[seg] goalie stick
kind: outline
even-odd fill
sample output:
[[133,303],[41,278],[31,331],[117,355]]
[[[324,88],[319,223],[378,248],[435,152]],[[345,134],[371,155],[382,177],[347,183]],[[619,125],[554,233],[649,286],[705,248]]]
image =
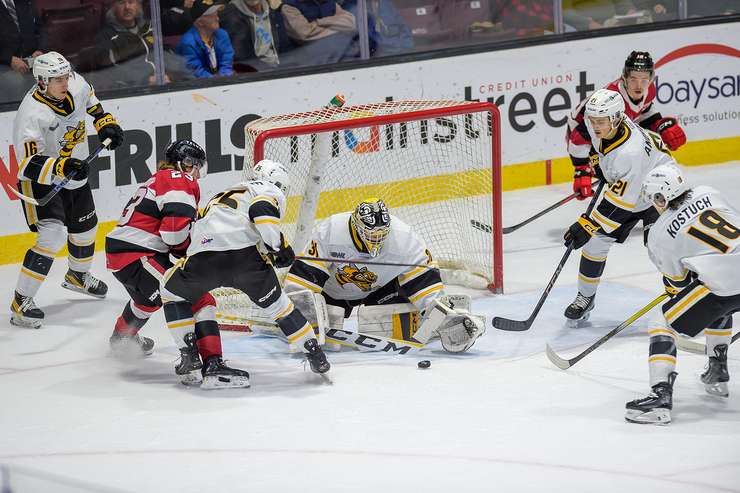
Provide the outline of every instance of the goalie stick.
[[[529,318],[522,321],[509,319],[502,317],[494,317],[492,323],[493,327],[505,331],[525,331],[530,328],[553,287],[573,249],[572,242],[567,248],[550,280],[533,311]],[[600,195],[605,183],[601,182],[584,215],[589,216],[595,206],[597,199]]]
[[573,358],[569,359],[562,358],[556,354],[549,344],[546,345],[546,353],[548,358],[554,365],[563,370],[568,369],[603,344],[608,340],[626,328],[653,308],[670,296],[666,293],[663,293],[638,311],[629,318],[613,329],[590,346],[585,350]]
[[[12,187],[8,186],[9,189],[20,199],[35,206],[44,206],[56,196],[62,188],[68,184],[76,175],[78,171],[73,171],[61,181],[53,185],[53,189],[44,196],[38,200],[22,194]],[[83,161],[83,166],[87,166],[94,159],[105,149],[110,145],[111,139],[107,138],[85,159]]]
[[[373,334],[368,334],[360,332],[354,332],[335,328],[333,329],[327,329],[325,336],[326,342],[357,349],[364,352],[384,352],[392,354],[405,354],[416,351],[424,347],[424,343],[388,338]],[[261,320],[239,317],[229,317],[230,321],[239,325],[243,324],[249,326],[261,327],[270,329],[270,336],[275,335],[280,336],[282,333],[277,323],[267,320]],[[244,333],[253,331],[243,329]],[[261,332],[253,332],[258,334]]]
[[[688,339],[679,336],[676,339],[676,347],[684,351],[696,354],[706,355],[706,346],[705,344]],[[740,338],[740,331],[731,338],[730,345],[736,341]]]

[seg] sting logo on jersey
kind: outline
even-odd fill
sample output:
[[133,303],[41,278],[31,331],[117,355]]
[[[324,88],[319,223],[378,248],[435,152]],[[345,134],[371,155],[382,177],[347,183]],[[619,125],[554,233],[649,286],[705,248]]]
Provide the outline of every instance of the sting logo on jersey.
[[358,268],[355,264],[350,264],[338,269],[335,277],[340,286],[350,283],[355,285],[363,291],[370,291],[373,283],[377,281],[377,275],[367,269],[367,267]]
[[86,134],[84,121],[80,121],[76,127],[67,127],[67,130],[64,134],[59,142],[61,148],[59,152],[60,156],[65,157],[71,156],[73,150],[76,145],[84,141]]

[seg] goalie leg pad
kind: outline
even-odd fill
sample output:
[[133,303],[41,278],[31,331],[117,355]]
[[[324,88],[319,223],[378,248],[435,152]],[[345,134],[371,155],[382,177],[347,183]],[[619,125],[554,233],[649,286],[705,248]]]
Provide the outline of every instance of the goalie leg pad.
[[361,305],[358,309],[358,322],[359,332],[378,335],[399,340],[411,340],[418,329],[420,325],[420,315],[414,304],[409,303],[395,303],[397,304],[377,305]]

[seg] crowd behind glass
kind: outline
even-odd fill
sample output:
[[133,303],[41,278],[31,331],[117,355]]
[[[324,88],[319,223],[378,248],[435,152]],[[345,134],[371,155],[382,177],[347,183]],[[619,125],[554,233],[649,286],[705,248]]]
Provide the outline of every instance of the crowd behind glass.
[[551,0],[0,0],[0,103],[19,101],[33,84],[30,69],[34,57],[46,51],[58,51],[68,58],[98,91],[174,83],[198,78],[235,77],[246,79],[253,73],[365,59],[526,37],[700,17],[740,13],[740,0],[563,0],[559,3]]

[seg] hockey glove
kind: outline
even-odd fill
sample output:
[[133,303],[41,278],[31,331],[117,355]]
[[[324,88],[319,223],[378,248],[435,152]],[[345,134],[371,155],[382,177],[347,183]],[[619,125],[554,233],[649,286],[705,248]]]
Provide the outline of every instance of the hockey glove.
[[94,121],[95,128],[98,134],[99,139],[102,143],[106,138],[111,138],[111,143],[107,149],[113,150],[120,146],[123,142],[124,138],[124,134],[122,128],[117,123],[116,119],[109,113],[104,113],[96,118]]
[[74,180],[83,180],[87,178],[88,174],[88,166],[84,164],[84,162],[78,159],[71,157],[58,158],[54,166],[54,174],[62,179],[74,172],[75,173]]
[[583,165],[579,166],[576,166],[574,176],[573,189],[577,199],[582,200],[593,196],[592,182],[593,172],[589,165]]
[[599,230],[599,226],[592,222],[585,214],[580,217],[578,221],[571,225],[564,235],[564,243],[566,247],[572,246],[576,250],[581,248],[588,242],[595,232]]
[[677,119],[670,117],[664,118],[657,121],[654,127],[670,150],[674,151],[684,144],[686,141],[686,136],[682,128],[678,124]]
[[280,268],[290,267],[294,263],[295,259],[295,255],[294,251],[287,241],[281,232],[281,244],[279,250],[270,254],[272,262],[275,267]]

